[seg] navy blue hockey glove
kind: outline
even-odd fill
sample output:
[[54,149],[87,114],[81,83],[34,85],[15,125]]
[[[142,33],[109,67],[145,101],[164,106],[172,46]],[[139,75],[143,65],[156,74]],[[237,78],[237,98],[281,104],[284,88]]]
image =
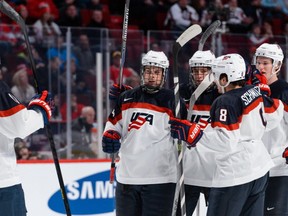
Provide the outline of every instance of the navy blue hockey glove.
[[267,83],[267,78],[257,69],[253,71],[249,77],[249,79],[245,82],[248,84],[250,84],[254,85],[259,86],[260,90],[261,90],[262,94],[269,96],[271,95],[271,91],[269,85]]
[[192,123],[187,120],[183,120],[175,118],[171,118],[171,119],[169,122],[170,125],[171,123],[171,136],[176,139],[182,140],[188,143],[188,147],[195,147],[200,138],[202,137],[203,133],[201,129],[200,125],[196,124],[197,123]]
[[282,155],[282,157],[286,159],[286,164],[288,164],[288,146],[284,151]]
[[114,101],[116,101],[121,93],[127,90],[133,89],[131,88],[133,87],[126,85],[122,85],[120,89],[120,86],[117,84],[113,84],[110,89],[109,94],[109,100]]
[[31,100],[29,103],[27,108],[29,109],[33,109],[37,111],[41,111],[41,112],[43,116],[45,126],[46,125],[48,124],[50,119],[52,115],[52,112],[55,107],[54,101],[51,94],[47,91],[45,90],[40,93],[41,94],[36,94]]
[[107,130],[109,131],[104,132],[102,139],[102,146],[103,152],[111,154],[111,153],[115,153],[119,151],[121,145],[120,140],[121,136],[117,131],[111,130]]

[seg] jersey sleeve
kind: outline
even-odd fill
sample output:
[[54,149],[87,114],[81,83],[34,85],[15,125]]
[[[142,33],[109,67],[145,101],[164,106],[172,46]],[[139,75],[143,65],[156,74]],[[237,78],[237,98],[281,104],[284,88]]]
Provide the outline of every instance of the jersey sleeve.
[[27,110],[25,106],[19,102],[17,98],[11,93],[9,87],[5,83],[1,82],[0,85],[1,92],[0,95],[0,122],[1,126],[0,129],[0,133],[10,138],[15,138],[17,137],[24,138],[39,129],[44,127],[44,124],[42,114],[37,112],[33,110]]
[[283,104],[284,108],[284,112],[283,117],[286,124],[288,124],[288,89],[284,90],[286,91],[283,91],[280,98]]
[[266,123],[267,121],[266,127],[266,131],[272,130],[273,129],[279,124],[283,117],[284,111],[284,106],[281,100],[273,98],[268,97],[264,95],[263,94],[264,110],[264,116]]

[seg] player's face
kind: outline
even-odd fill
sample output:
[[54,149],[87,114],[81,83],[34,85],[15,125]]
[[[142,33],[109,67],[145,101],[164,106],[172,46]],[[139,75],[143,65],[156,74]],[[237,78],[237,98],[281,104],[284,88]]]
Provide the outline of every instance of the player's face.
[[145,66],[143,74],[144,80],[144,84],[147,85],[154,87],[156,87],[160,86],[161,83],[163,78],[163,68],[158,67],[154,66]]
[[256,60],[256,68],[263,74],[264,74],[267,79],[269,79],[270,78],[272,74],[273,64],[272,59],[270,58],[259,56],[258,56]]
[[195,67],[191,68],[192,75],[196,85],[198,86],[203,80],[207,75],[209,73],[210,69],[209,67]]

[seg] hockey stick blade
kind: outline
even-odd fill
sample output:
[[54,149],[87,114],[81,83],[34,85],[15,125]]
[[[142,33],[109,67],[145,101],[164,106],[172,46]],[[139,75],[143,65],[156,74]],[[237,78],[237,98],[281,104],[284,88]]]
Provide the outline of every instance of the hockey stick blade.
[[210,36],[214,33],[217,28],[221,25],[221,21],[219,20],[217,20],[213,22],[205,31],[202,35],[202,36],[199,41],[198,50],[202,51],[204,47],[204,45],[206,41],[209,37]]
[[196,101],[203,92],[213,83],[214,79],[214,75],[211,73],[209,74],[208,74],[195,90],[192,94],[190,98],[189,105],[187,120],[191,121],[193,107]]
[[176,53],[174,54],[178,53],[179,50],[190,40],[198,35],[202,32],[202,29],[200,25],[196,24],[194,24],[184,31],[177,39],[173,46],[173,52],[175,49]]

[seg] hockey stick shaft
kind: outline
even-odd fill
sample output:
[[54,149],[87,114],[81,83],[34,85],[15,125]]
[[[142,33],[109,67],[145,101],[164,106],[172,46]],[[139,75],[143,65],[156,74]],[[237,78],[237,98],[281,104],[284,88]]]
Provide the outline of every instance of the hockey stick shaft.
[[121,87],[123,80],[123,71],[125,60],[126,50],[126,46],[128,30],[128,26],[129,10],[130,0],[126,0],[125,4],[124,15],[123,23],[122,36],[122,40],[121,57],[120,67],[119,78],[119,86]]
[[[27,31],[26,26],[24,21],[16,11],[8,4],[3,0],[1,0],[0,3],[0,11],[4,13],[18,24],[19,24],[22,31],[24,35],[25,41],[27,48],[28,54],[32,69],[34,78],[35,88],[36,88],[38,93],[40,93],[36,71],[35,63],[33,58],[32,51],[29,40]],[[53,157],[54,162],[59,182],[61,190],[62,197],[64,204],[67,216],[71,216],[71,213],[69,204],[65,189],[65,188],[61,171],[60,167],[57,153],[50,124],[47,124],[45,127],[47,136],[49,140]]]
[[209,73],[203,80],[195,90],[192,94],[190,98],[188,111],[187,120],[191,121],[193,107],[196,101],[203,92],[213,83],[214,79],[214,75],[211,73]]
[[[179,85],[178,64],[177,66],[178,60],[178,54],[181,48],[190,40],[200,34],[202,30],[200,26],[198,25],[193,25],[184,31],[179,37],[176,41],[173,46],[173,59],[174,63],[173,65],[174,85],[175,105],[176,105],[175,109],[175,113],[177,118],[180,118],[180,102]],[[172,212],[172,216],[176,215],[176,213],[178,205],[178,200],[180,197],[180,201],[181,215],[184,216],[186,215],[185,196],[184,179],[183,158],[182,143],[179,139],[177,144],[178,152],[178,160],[177,165],[178,179],[175,191],[175,193]]]
[[[120,69],[119,74],[119,78],[118,83],[120,88],[121,88],[123,80],[123,71],[125,60],[126,48],[127,36],[128,30],[128,26],[129,10],[130,0],[126,0],[125,4],[124,15],[123,23],[122,36],[122,43],[121,56]],[[114,181],[115,175],[115,155],[113,152],[111,155],[111,159],[110,176],[110,181],[111,185]]]
[[199,41],[198,50],[203,51],[204,45],[206,41],[215,31],[221,24],[221,21],[219,20],[217,20],[213,22],[205,31],[202,35]]

